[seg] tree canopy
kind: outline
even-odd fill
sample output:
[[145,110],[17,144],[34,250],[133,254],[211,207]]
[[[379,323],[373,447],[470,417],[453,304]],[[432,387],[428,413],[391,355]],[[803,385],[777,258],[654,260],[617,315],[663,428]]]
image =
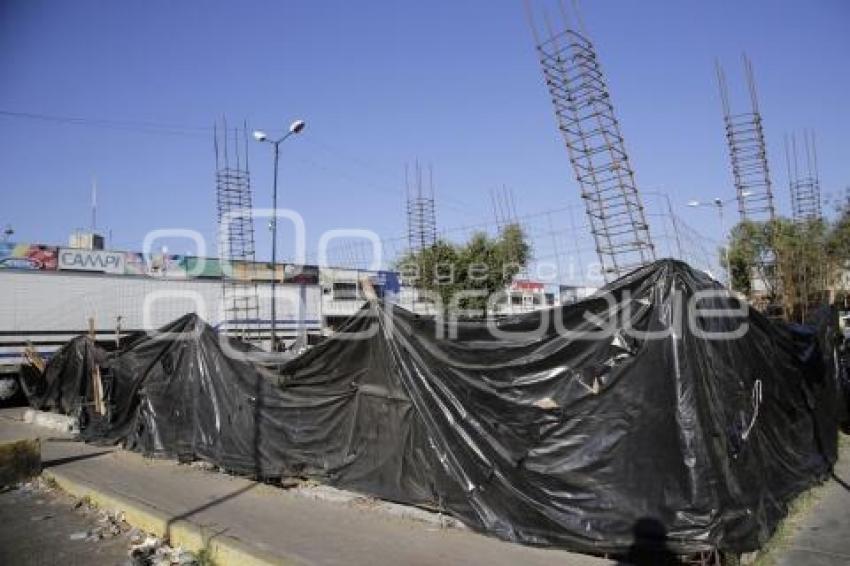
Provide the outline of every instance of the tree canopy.
[[517,224],[511,224],[504,227],[495,239],[482,232],[476,233],[464,244],[455,244],[439,239],[433,246],[405,255],[397,264],[404,278],[416,287],[438,295],[443,310],[473,310],[486,313],[488,297],[503,290],[527,265],[532,250],[521,227]]
[[[733,228],[730,237],[727,260],[729,265],[733,289],[752,297],[754,291],[761,291],[773,302],[781,303],[788,319],[805,320],[809,304],[824,301],[828,290],[835,285],[843,269],[847,269],[850,261],[850,207],[844,207],[835,220],[812,220],[795,222],[782,217],[769,222],[743,221]],[[754,283],[763,285],[764,289],[754,289]]]

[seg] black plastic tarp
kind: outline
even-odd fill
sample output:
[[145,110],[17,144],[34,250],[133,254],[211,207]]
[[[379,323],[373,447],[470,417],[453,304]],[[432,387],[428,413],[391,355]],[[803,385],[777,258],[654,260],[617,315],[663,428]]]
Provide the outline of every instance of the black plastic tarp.
[[[235,472],[267,477],[297,475],[392,500],[443,509],[475,528],[508,540],[595,552],[624,553],[634,544],[638,525],[651,523],[650,536],[671,550],[684,553],[713,549],[748,552],[762,545],[785,513],[788,500],[827,475],[836,456],[838,405],[836,366],[830,326],[782,328],[750,310],[744,317],[728,315],[742,304],[728,293],[702,296],[721,287],[706,275],[674,260],[663,260],[610,284],[603,294],[577,304],[505,318],[495,322],[458,322],[422,317],[383,303],[368,304],[333,337],[287,364],[277,377],[226,353],[232,345],[195,316],[186,316],[164,329],[165,334],[136,341],[108,361],[113,382],[110,417],[85,431],[89,439],[118,441],[149,454],[209,460]],[[729,340],[728,333],[744,324],[747,332]],[[727,333],[727,339],[704,336],[704,332]]]
[[36,372],[28,365],[21,375],[21,384],[30,406],[37,409],[61,412],[67,414],[80,415],[93,404],[94,394],[94,382],[92,378],[95,368],[106,364],[107,352],[86,334],[74,338],[55,352],[47,364],[43,373]]

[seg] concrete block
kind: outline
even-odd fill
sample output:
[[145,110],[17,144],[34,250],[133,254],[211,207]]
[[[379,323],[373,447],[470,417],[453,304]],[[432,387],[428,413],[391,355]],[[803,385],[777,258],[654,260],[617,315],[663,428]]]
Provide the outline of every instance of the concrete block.
[[73,417],[56,413],[27,409],[24,414],[24,422],[53,430],[75,434],[79,434],[79,423],[77,419]]

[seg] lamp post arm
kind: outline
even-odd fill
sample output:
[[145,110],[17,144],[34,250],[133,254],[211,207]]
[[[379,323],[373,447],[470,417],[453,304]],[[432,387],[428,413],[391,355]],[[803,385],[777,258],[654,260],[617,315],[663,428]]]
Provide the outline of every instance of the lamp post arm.
[[284,141],[294,133],[290,131],[276,141],[273,142],[276,146]]

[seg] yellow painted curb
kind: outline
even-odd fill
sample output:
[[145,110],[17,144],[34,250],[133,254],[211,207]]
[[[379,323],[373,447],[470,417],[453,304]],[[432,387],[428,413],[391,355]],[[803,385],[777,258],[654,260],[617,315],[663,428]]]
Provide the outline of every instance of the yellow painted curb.
[[46,478],[55,482],[58,487],[77,498],[87,498],[94,504],[102,508],[122,512],[126,522],[135,527],[163,539],[167,539],[172,546],[181,546],[195,553],[205,551],[217,566],[257,566],[303,564],[303,561],[272,555],[251,547],[232,537],[220,534],[184,519],[174,521],[169,524],[169,517],[161,511],[140,503],[128,500],[122,497],[107,494],[88,484],[69,478],[60,471],[45,469],[42,474]]

